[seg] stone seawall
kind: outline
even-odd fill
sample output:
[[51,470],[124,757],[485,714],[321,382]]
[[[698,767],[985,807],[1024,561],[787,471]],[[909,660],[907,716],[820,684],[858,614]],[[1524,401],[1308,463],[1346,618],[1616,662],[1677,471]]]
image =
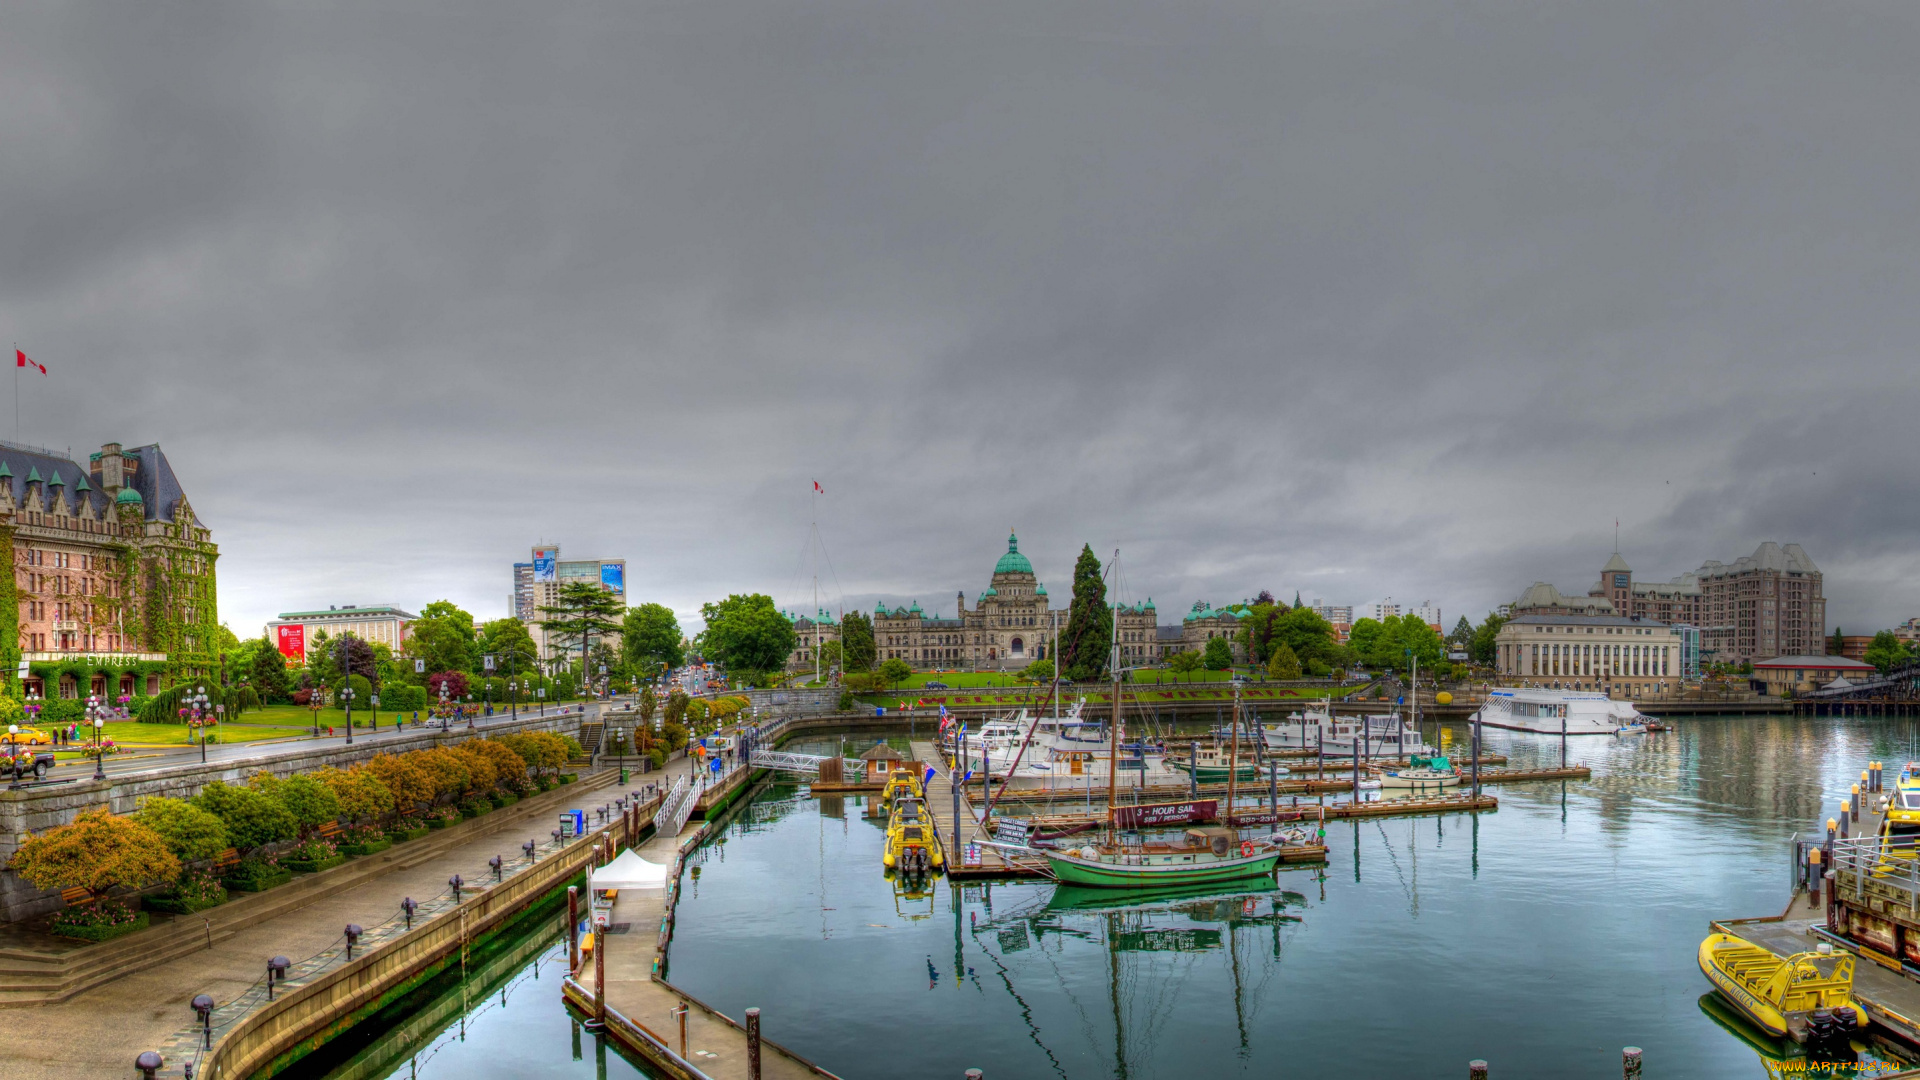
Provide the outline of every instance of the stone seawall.
[[[263,770],[282,777],[330,766],[343,767],[381,753],[394,753],[454,744],[471,738],[540,730],[577,735],[582,717],[578,712],[565,715],[523,716],[518,721],[495,718],[477,732],[420,727],[401,736],[366,743],[308,746],[277,752],[269,749],[256,756],[237,760],[182,763],[100,781],[89,779],[0,791],[0,867],[6,863],[29,834],[68,823],[81,812],[103,806],[115,813],[132,813],[146,796],[191,797],[215,779],[236,784]],[[63,905],[57,893],[42,892],[8,870],[0,872],[0,921],[18,922],[49,914]]]

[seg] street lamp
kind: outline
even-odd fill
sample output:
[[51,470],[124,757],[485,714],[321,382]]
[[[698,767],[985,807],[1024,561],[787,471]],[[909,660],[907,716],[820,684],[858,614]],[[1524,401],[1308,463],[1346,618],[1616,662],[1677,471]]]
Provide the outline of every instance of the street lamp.
[[[199,739],[202,763],[206,763],[206,723],[208,698],[205,693],[205,687],[201,685],[182,699],[188,710],[190,737],[196,729],[199,734]],[[95,722],[97,730],[101,722],[96,718]],[[105,778],[98,771],[95,778]],[[101,746],[97,749],[103,751],[105,747]]]
[[449,730],[450,718],[450,709],[448,701],[448,682],[443,678],[439,687],[439,710],[441,715],[443,732]]

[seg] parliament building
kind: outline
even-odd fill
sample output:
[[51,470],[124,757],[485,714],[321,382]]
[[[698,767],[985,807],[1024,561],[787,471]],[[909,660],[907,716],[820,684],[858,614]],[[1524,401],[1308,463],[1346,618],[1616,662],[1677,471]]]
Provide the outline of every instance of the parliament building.
[[[1010,535],[1007,552],[998,559],[987,586],[969,607],[964,591],[957,593],[955,615],[947,619],[925,612],[917,601],[906,607],[877,606],[872,617],[877,660],[900,658],[919,670],[1015,671],[1051,655],[1056,616],[1064,633],[1067,608],[1051,608],[1046,587],[1038,580],[1030,560],[1018,550],[1017,535]],[[1116,605],[1122,666],[1159,662],[1154,602],[1148,600],[1138,605]],[[788,661],[791,670],[812,669],[814,641],[838,640],[839,629],[825,612],[800,618],[794,623],[800,643]]]

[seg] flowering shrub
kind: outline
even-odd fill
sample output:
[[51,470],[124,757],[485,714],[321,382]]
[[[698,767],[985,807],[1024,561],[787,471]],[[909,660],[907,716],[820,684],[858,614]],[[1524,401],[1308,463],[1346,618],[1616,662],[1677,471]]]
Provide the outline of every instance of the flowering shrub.
[[331,858],[339,854],[338,848],[332,841],[321,837],[311,837],[295,847],[280,853],[279,858],[288,861],[315,862]]
[[91,931],[112,930],[133,925],[143,920],[139,914],[118,901],[107,899],[89,905],[64,909],[52,918],[52,927],[55,933],[70,933],[74,931]]

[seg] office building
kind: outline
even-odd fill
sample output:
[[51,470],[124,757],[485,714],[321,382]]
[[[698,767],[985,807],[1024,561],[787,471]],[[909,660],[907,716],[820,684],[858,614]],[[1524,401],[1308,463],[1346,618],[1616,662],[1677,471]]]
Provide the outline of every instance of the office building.
[[319,632],[324,630],[329,641],[349,634],[364,641],[384,645],[397,654],[403,650],[410,624],[418,616],[392,605],[344,605],[323,610],[284,612],[266,625],[265,635],[291,663],[303,663]]

